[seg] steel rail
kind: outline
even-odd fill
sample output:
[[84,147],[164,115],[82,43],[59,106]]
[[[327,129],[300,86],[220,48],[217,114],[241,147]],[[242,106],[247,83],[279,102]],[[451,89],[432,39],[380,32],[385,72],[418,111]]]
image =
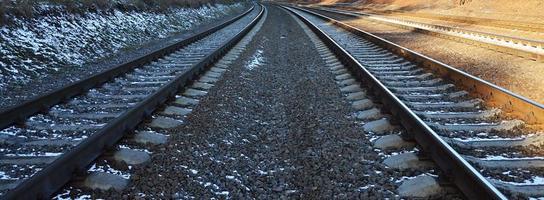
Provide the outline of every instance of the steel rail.
[[340,27],[373,43],[413,62],[444,79],[451,81],[460,88],[469,92],[471,96],[485,100],[486,106],[499,108],[505,111],[506,115],[520,119],[530,124],[540,126],[544,125],[544,105],[543,105],[486,81],[443,63],[434,59],[391,42],[381,38],[368,32],[320,14],[312,12],[321,18]]
[[[488,18],[479,17],[459,16],[443,14],[419,13],[409,13],[402,11],[375,11],[370,8],[370,14],[383,15],[396,15],[414,17],[421,18],[434,19],[438,19],[444,21],[450,21],[460,23],[481,25],[490,27],[494,27],[508,29],[517,29],[525,31],[534,32],[540,32],[544,31],[544,24],[540,23],[530,22],[525,22],[509,20],[504,20]],[[342,5],[323,5],[323,7],[336,8],[353,11],[357,11],[358,8]]]
[[436,25],[419,22],[389,18],[366,13],[343,11],[310,7],[306,6],[306,8],[348,16],[357,17],[366,16],[368,20],[370,20],[395,26],[400,28],[412,30],[422,33],[454,40],[466,43],[473,44],[491,49],[540,61],[544,61],[544,41],[533,40],[522,38],[507,36],[484,32],[476,31],[460,28],[441,25]]
[[[544,41],[540,40],[536,40],[518,37],[509,36],[501,35],[493,33],[478,31],[470,30],[462,28],[448,26],[446,25],[436,25],[430,24],[423,22],[417,22],[409,20],[396,19],[392,18],[396,21],[409,22],[414,22],[410,24],[421,24],[427,26],[432,26],[438,28],[442,28],[459,30],[464,32],[468,32],[483,35],[488,35],[492,37],[500,38],[504,40],[517,42],[518,43],[524,43],[532,46],[536,46],[544,44]],[[318,9],[326,11],[334,12],[340,14],[348,15],[353,16],[362,16],[377,17],[387,19],[391,19],[391,17],[380,16],[380,15],[361,12],[352,11],[348,11],[335,9],[334,10],[329,8],[325,9],[322,9],[318,7],[314,7],[306,6],[308,8]]]
[[[69,181],[74,174],[83,172],[87,167],[107,149],[110,148],[128,132],[134,130],[135,127],[154,112],[157,107],[165,102],[172,97],[185,86],[189,84],[210,66],[214,62],[226,53],[230,49],[250,31],[262,16],[265,8],[261,5],[261,9],[258,15],[232,39],[226,42],[207,56],[185,73],[181,74],[129,110],[125,112],[96,133],[83,141],[74,148],[61,156],[42,170],[22,183],[12,190],[8,191],[2,198],[9,199],[37,199],[48,198]],[[251,12],[251,10],[236,18],[237,19]]]
[[[384,108],[388,108],[392,115],[395,116],[411,135],[422,148],[423,152],[429,155],[442,171],[447,178],[453,183],[470,199],[507,199],[502,193],[490,183],[472,166],[465,160],[434,131],[385,86],[375,77],[359,62],[330,37],[310,21],[303,16],[292,10],[289,10],[311,28],[318,36],[332,51],[347,68],[363,83],[378,97],[384,105]],[[294,7],[289,7],[312,14],[329,22],[333,22],[332,19],[305,9]]]
[[109,69],[68,85],[31,99],[20,104],[0,111],[0,130],[17,123],[22,124],[28,117],[40,112],[46,112],[51,107],[73,97],[87,92],[89,89],[94,88],[134,69],[175,51],[217,31],[239,19],[249,13],[255,8],[253,6],[243,13],[223,23],[206,30],[203,30],[193,35],[188,38],[158,50],[152,52],[138,58],[113,67]]

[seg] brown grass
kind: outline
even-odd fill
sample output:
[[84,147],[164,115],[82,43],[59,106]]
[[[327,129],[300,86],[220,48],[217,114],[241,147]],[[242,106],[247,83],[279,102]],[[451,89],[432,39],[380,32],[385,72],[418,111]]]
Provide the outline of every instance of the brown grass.
[[[320,5],[329,5],[344,2],[353,3],[348,6],[368,11],[372,11],[384,13],[389,13],[392,11],[429,13],[470,17],[479,17],[526,22],[534,22],[541,23],[544,16],[544,0],[525,0],[521,1],[503,0],[318,0]],[[310,1],[316,1],[314,0],[290,0],[295,2]]]
[[0,22],[5,22],[8,15],[9,16],[16,16],[30,18],[37,14],[42,14],[40,13],[36,13],[36,5],[43,3],[55,5],[62,5],[65,9],[59,12],[76,13],[83,13],[91,11],[99,11],[97,10],[108,11],[114,9],[119,9],[127,11],[132,10],[145,11],[162,12],[173,7],[198,7],[204,4],[209,3],[228,2],[225,0],[127,0],[126,3],[121,4],[115,3],[109,0],[12,0],[0,0]]
[[[138,11],[161,12],[166,12],[169,8],[190,7],[199,7],[205,4],[212,3],[231,3],[235,1],[231,0],[125,0],[124,3],[116,3],[110,0],[0,0],[0,26],[9,24],[14,17],[20,17],[29,19],[35,17],[46,15],[55,15],[64,13],[83,14],[89,12],[109,12],[116,9],[123,11]],[[43,12],[37,12],[36,6],[40,4],[59,5],[64,7],[61,9],[54,9]]]
[[13,7],[14,8],[13,11],[14,11],[16,15],[18,15],[26,17],[32,17],[33,13],[33,9],[34,1],[30,0],[18,0],[17,2],[16,0],[17,6]]
[[5,12],[5,2],[3,1],[1,2],[0,3],[0,24],[6,23],[5,22],[5,16],[4,18]]

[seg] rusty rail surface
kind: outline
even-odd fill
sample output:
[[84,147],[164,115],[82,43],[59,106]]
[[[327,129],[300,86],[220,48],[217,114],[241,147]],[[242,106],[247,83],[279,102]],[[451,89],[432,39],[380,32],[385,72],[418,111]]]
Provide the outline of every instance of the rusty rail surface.
[[530,124],[539,125],[543,125],[544,121],[544,105],[538,103],[529,99],[474,76],[431,58],[424,55],[388,41],[368,32],[328,17],[324,16],[326,20],[355,34],[378,45],[379,46],[420,65],[427,70],[438,75],[443,78],[451,81],[457,86],[467,91],[474,97],[484,99],[487,106],[500,108],[507,112],[506,114],[523,120]]
[[[106,150],[112,147],[127,133],[135,129],[137,125],[147,118],[162,104],[170,99],[188,84],[209,68],[211,64],[225,54],[254,27],[264,13],[264,6],[260,6],[260,13],[235,36],[198,62],[187,71],[179,75],[173,80],[164,85],[140,102],[110,122],[98,131],[61,156],[34,175],[25,180],[0,198],[5,199],[40,199],[49,198],[76,174],[80,174],[97,158]],[[224,23],[206,31],[199,33],[185,41],[172,45],[120,66],[107,72],[115,74],[101,74],[106,77],[91,77],[92,80],[84,80],[64,88],[67,92],[62,90],[53,92],[47,95],[63,94],[58,97],[43,96],[34,100],[36,102],[28,102],[22,105],[32,105],[28,110],[20,114],[16,113],[14,117],[4,118],[6,114],[10,114],[14,111],[1,113],[2,127],[14,123],[14,119],[19,119],[60,102],[61,99],[66,99],[95,86],[100,83],[111,79],[114,75],[118,75],[154,60],[202,38],[238,20],[254,10],[256,6]],[[15,109],[27,109],[20,106]]]
[[[422,120],[360,63],[331,38],[303,16],[293,12],[317,34],[340,60],[348,67],[353,74],[367,86],[373,94],[376,94],[384,105],[393,115],[408,131],[410,136],[421,146],[423,151],[428,154],[444,173],[446,177],[460,189],[469,199],[507,199],[504,195],[484,177]],[[473,96],[481,98],[485,100],[486,105],[503,109],[508,114],[539,126],[544,120],[544,106],[485,81],[418,53],[385,40],[372,34],[312,11],[300,7],[290,6],[286,9],[295,9],[315,15],[329,23],[340,27],[414,63],[423,68],[447,80],[451,81],[459,87],[467,91]]]
[[[531,32],[544,32],[544,23],[526,22],[510,20],[504,20],[488,18],[480,17],[459,16],[453,15],[444,14],[422,13],[411,13],[404,11],[395,11],[391,10],[387,11],[377,11],[370,9],[363,8],[368,12],[372,14],[383,15],[404,16],[421,18],[432,19],[437,19],[443,21],[448,21],[466,24],[472,24],[508,29],[514,29],[526,31]],[[334,5],[323,5],[323,7],[338,8],[344,10],[355,11],[359,11],[360,9],[347,5],[341,5],[338,4]]]
[[386,17],[365,13],[344,11],[327,8],[321,8],[305,6],[307,8],[315,11],[328,12],[357,18],[362,17],[365,19],[384,24],[391,25],[396,27],[434,36],[440,37],[491,49],[496,51],[519,56],[538,61],[544,61],[544,41],[513,37],[484,32],[476,31],[455,27],[440,25],[429,24],[425,23]]

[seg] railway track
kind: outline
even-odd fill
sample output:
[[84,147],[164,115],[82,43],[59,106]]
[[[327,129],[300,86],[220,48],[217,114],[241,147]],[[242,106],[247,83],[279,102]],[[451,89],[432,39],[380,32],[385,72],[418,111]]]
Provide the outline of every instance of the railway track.
[[321,13],[325,12],[336,15],[341,15],[350,17],[363,18],[368,20],[401,28],[415,31],[426,34],[445,38],[465,43],[479,46],[500,52],[527,58],[538,61],[543,61],[544,57],[544,41],[503,35],[498,34],[467,29],[453,26],[441,25],[419,22],[411,20],[407,20],[400,18],[388,17],[367,13],[346,11],[328,8],[305,7]]
[[[474,25],[481,25],[487,27],[494,27],[503,29],[520,31],[536,33],[541,33],[544,29],[544,24],[540,23],[534,23],[524,22],[509,20],[501,20],[488,18],[484,18],[463,16],[458,16],[442,14],[426,13],[410,13],[399,11],[378,11],[371,9],[366,12],[378,15],[383,15],[398,16],[414,18],[434,20],[438,20],[456,23]],[[354,11],[358,11],[359,9],[352,7],[348,5],[327,5],[323,7],[335,8],[345,10]]]
[[[285,6],[309,26],[344,65],[350,67],[349,71],[339,71],[339,77],[347,82],[352,81],[350,77],[358,79],[366,89],[365,93],[371,93],[377,96],[383,105],[380,109],[388,111],[407,131],[398,137],[408,141],[415,140],[425,157],[431,158],[442,171],[441,177],[451,182],[470,199],[496,199],[540,197],[544,196],[541,169],[544,165],[542,154],[542,125],[544,121],[544,106],[427,57],[363,31],[310,10],[298,7]],[[373,110],[363,110],[360,115],[369,115]],[[379,119],[370,123],[377,124],[381,123]],[[359,95],[354,93],[347,97]]]
[[[196,34],[185,40],[109,70],[3,111],[0,115],[0,141],[1,147],[0,167],[1,175],[0,190],[4,199],[33,199],[50,197],[75,176],[85,175],[88,168],[103,153],[114,150],[117,142],[130,133],[155,112],[163,109],[163,104],[173,99],[179,105],[193,102],[193,99],[177,95],[180,91],[190,96],[197,96],[205,92],[193,89],[184,90],[185,86],[191,83],[208,69],[251,30],[263,15],[264,6],[254,5],[247,11],[220,25]],[[162,126],[181,123],[183,114],[180,119],[164,117],[186,112],[186,108],[168,107],[158,117],[154,117],[145,126]],[[138,152],[125,149],[112,154],[128,157],[137,156]],[[220,73],[221,69],[212,67],[212,72],[208,72],[200,79],[211,79]],[[208,88],[210,84],[203,82],[197,82],[197,88]]]

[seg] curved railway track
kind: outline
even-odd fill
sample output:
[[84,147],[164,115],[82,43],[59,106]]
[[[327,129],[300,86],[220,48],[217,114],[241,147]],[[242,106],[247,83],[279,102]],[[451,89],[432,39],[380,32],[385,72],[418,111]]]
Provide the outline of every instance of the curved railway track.
[[76,175],[85,174],[87,168],[103,153],[113,148],[116,143],[128,133],[135,129],[139,124],[150,117],[152,113],[161,108],[163,104],[171,99],[197,78],[247,34],[263,15],[264,6],[254,5],[247,11],[220,25],[196,34],[185,40],[109,70],[3,111],[0,114],[0,141],[1,147],[0,168],[3,179],[0,185],[3,199],[33,199],[50,197]]
[[544,41],[503,35],[451,26],[426,23],[403,19],[359,12],[346,11],[328,8],[306,7],[309,9],[320,12],[325,12],[333,14],[359,18],[362,17],[367,20],[394,26],[401,28],[415,31],[426,34],[445,38],[465,43],[479,46],[497,51],[530,59],[539,61],[543,61],[544,57]]
[[[516,30],[528,32],[540,33],[544,31],[544,24],[540,23],[534,23],[517,21],[509,20],[501,20],[488,18],[484,18],[463,16],[459,16],[443,14],[425,13],[409,13],[401,11],[378,11],[370,9],[371,10],[365,11],[373,14],[380,15],[403,16],[423,19],[438,20],[464,24],[477,25],[481,25],[487,27],[493,27],[510,30]],[[352,11],[358,11],[358,9],[353,7],[342,5],[327,5],[323,7],[335,8]]]
[[378,96],[383,105],[382,110],[388,111],[408,131],[402,134],[403,139],[416,141],[421,151],[435,162],[442,171],[441,177],[456,185],[469,199],[497,199],[539,197],[544,196],[542,179],[544,176],[540,170],[544,165],[542,146],[544,137],[541,132],[544,119],[544,106],[420,54],[387,41],[371,34],[307,9],[297,7],[285,6],[307,24],[344,64],[350,68],[348,72],[339,76],[354,77],[363,83],[362,87],[368,88],[366,92]]

